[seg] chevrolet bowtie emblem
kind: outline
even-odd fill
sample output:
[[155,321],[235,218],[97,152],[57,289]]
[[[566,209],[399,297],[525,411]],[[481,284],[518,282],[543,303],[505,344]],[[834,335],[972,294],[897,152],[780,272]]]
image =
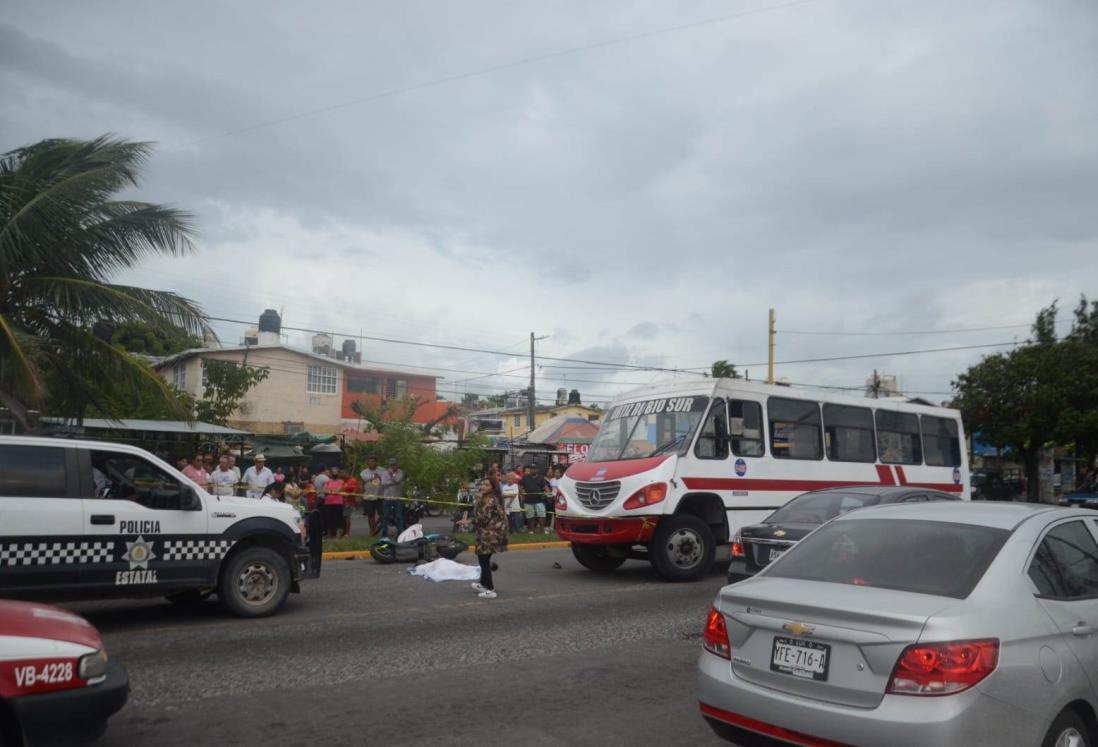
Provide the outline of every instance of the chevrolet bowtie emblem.
[[809,635],[813,633],[816,627],[807,624],[796,622],[792,622],[783,624],[782,629],[795,635]]
[[779,529],[773,532],[773,536],[778,537],[783,537],[787,534],[785,530]]

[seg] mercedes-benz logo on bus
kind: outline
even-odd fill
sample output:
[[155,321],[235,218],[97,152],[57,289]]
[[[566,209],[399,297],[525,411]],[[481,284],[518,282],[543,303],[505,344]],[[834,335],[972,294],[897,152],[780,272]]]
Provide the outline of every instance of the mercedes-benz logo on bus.
[[589,501],[593,503],[599,503],[601,499],[600,491],[596,488],[591,490],[589,494]]

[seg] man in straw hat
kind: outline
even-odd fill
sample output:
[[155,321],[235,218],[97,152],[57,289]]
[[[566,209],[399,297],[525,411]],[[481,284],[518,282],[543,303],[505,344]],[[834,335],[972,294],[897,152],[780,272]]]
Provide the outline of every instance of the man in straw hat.
[[275,481],[272,471],[266,467],[266,456],[261,453],[256,455],[254,464],[245,471],[242,480],[246,485],[246,496],[250,498],[261,498],[266,487]]

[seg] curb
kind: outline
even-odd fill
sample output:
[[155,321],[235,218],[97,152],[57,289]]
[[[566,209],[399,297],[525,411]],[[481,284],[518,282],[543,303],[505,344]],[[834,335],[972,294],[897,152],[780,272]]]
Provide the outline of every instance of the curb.
[[[571,543],[564,541],[550,541],[546,542],[516,544],[508,546],[508,551],[532,550],[547,549],[557,549],[569,547]],[[331,551],[322,553],[322,560],[328,560],[370,558],[369,550],[355,550],[353,551]],[[470,546],[467,551],[475,553],[475,546]]]

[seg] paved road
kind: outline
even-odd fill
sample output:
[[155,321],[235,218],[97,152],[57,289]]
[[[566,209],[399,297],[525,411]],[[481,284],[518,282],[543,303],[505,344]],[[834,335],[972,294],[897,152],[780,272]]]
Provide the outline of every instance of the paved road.
[[597,575],[581,569],[566,549],[511,552],[501,556],[497,600],[480,600],[465,583],[435,583],[406,575],[405,566],[381,566],[369,560],[327,561],[321,578],[291,599],[281,615],[257,622],[226,617],[214,603],[187,612],[157,600],[70,604],[100,628],[111,654],[129,667],[133,688],[129,704],[113,718],[101,745],[286,744],[403,743],[407,742],[558,745],[585,744],[718,744],[697,713],[693,680],[701,628],[708,606],[722,582],[724,568],[718,566],[707,580],[693,584],[669,584],[657,579],[648,564],[632,561],[610,575]]

